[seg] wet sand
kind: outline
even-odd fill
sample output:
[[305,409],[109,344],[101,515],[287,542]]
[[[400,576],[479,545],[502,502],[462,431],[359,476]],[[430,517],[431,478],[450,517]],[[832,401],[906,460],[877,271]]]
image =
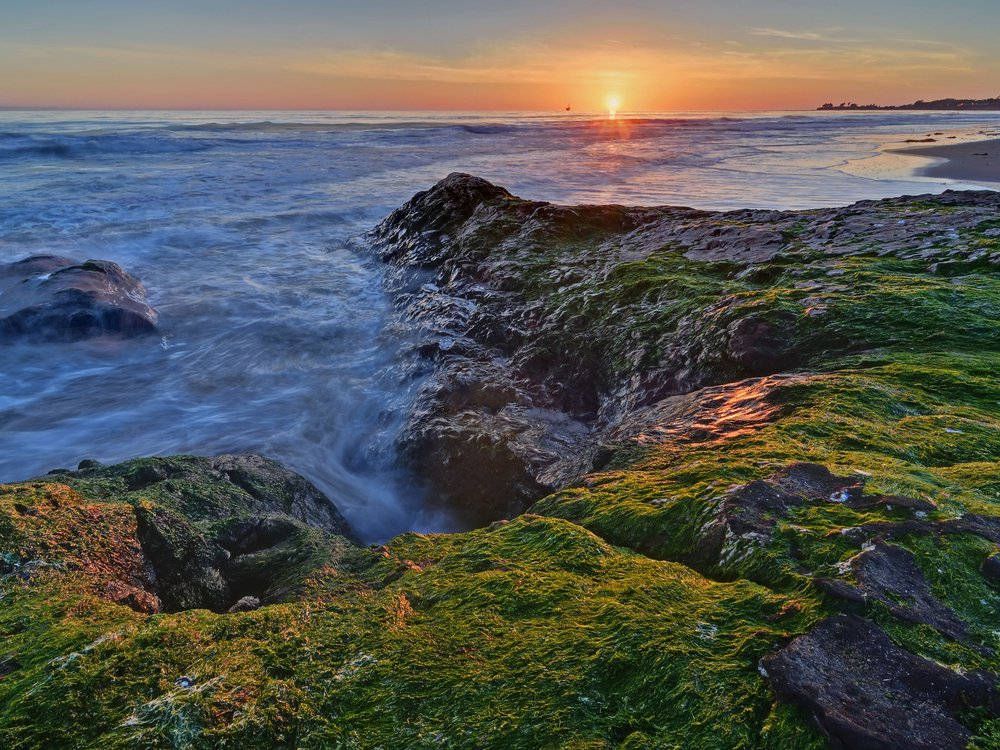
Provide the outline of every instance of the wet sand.
[[913,156],[919,156],[946,160],[925,168],[922,172],[923,176],[982,182],[1000,182],[1000,139],[992,139],[953,144],[914,147],[886,150],[892,153]]

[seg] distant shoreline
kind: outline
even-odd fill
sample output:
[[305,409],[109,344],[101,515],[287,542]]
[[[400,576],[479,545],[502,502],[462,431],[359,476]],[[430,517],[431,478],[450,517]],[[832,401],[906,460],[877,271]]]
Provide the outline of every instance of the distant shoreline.
[[838,105],[831,103],[826,103],[818,107],[816,111],[963,111],[984,112],[995,111],[1000,112],[1000,97],[986,99],[959,99],[951,98],[928,101],[920,100],[910,104],[900,105],[882,105],[870,104],[860,105],[855,102],[843,102]]

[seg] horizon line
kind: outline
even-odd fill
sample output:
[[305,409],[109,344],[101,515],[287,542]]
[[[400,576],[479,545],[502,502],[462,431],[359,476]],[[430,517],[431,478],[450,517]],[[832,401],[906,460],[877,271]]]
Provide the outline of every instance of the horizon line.
[[[348,113],[407,112],[460,113],[516,113],[525,112],[575,115],[582,114],[608,115],[607,109],[585,109],[566,111],[562,108],[551,109],[535,108],[507,109],[457,109],[431,108],[390,108],[356,109],[337,107],[260,107],[256,108],[240,107],[173,107],[81,106],[0,104],[0,111],[59,111],[154,112],[158,111],[185,112],[340,112]],[[823,111],[818,107],[750,108],[734,107],[730,108],[687,108],[628,110],[616,112],[617,118],[633,115],[685,112],[701,113],[720,112],[810,112]]]

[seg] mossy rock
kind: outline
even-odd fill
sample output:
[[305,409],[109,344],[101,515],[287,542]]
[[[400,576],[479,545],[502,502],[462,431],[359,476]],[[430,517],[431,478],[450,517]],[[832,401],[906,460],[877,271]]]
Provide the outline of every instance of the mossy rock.
[[[992,572],[1000,543],[1000,282],[993,236],[1000,195],[948,193],[803,212],[706,212],[680,208],[565,207],[521,200],[483,181],[456,174],[396,212],[374,234],[403,318],[422,332],[416,352],[433,372],[412,416],[403,455],[433,463],[441,503],[472,502],[478,476],[494,512],[515,517],[455,534],[404,534],[381,547],[359,548],[332,505],[308,484],[266,459],[170,457],[83,468],[0,489],[0,744],[4,747],[684,748],[999,747],[1000,585]],[[503,471],[474,461],[502,455]]]

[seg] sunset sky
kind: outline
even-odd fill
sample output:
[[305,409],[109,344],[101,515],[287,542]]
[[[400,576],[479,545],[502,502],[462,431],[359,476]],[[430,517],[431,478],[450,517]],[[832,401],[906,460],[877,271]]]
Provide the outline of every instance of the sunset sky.
[[895,103],[942,96],[986,97],[1000,94],[999,2],[995,0],[654,0],[581,1],[499,0],[373,0],[349,2],[334,0],[175,0],[168,2],[121,0],[2,0],[0,31],[0,106],[47,106],[101,108],[252,108],[509,110],[606,109],[609,97],[619,97],[622,110],[811,108],[827,100]]

